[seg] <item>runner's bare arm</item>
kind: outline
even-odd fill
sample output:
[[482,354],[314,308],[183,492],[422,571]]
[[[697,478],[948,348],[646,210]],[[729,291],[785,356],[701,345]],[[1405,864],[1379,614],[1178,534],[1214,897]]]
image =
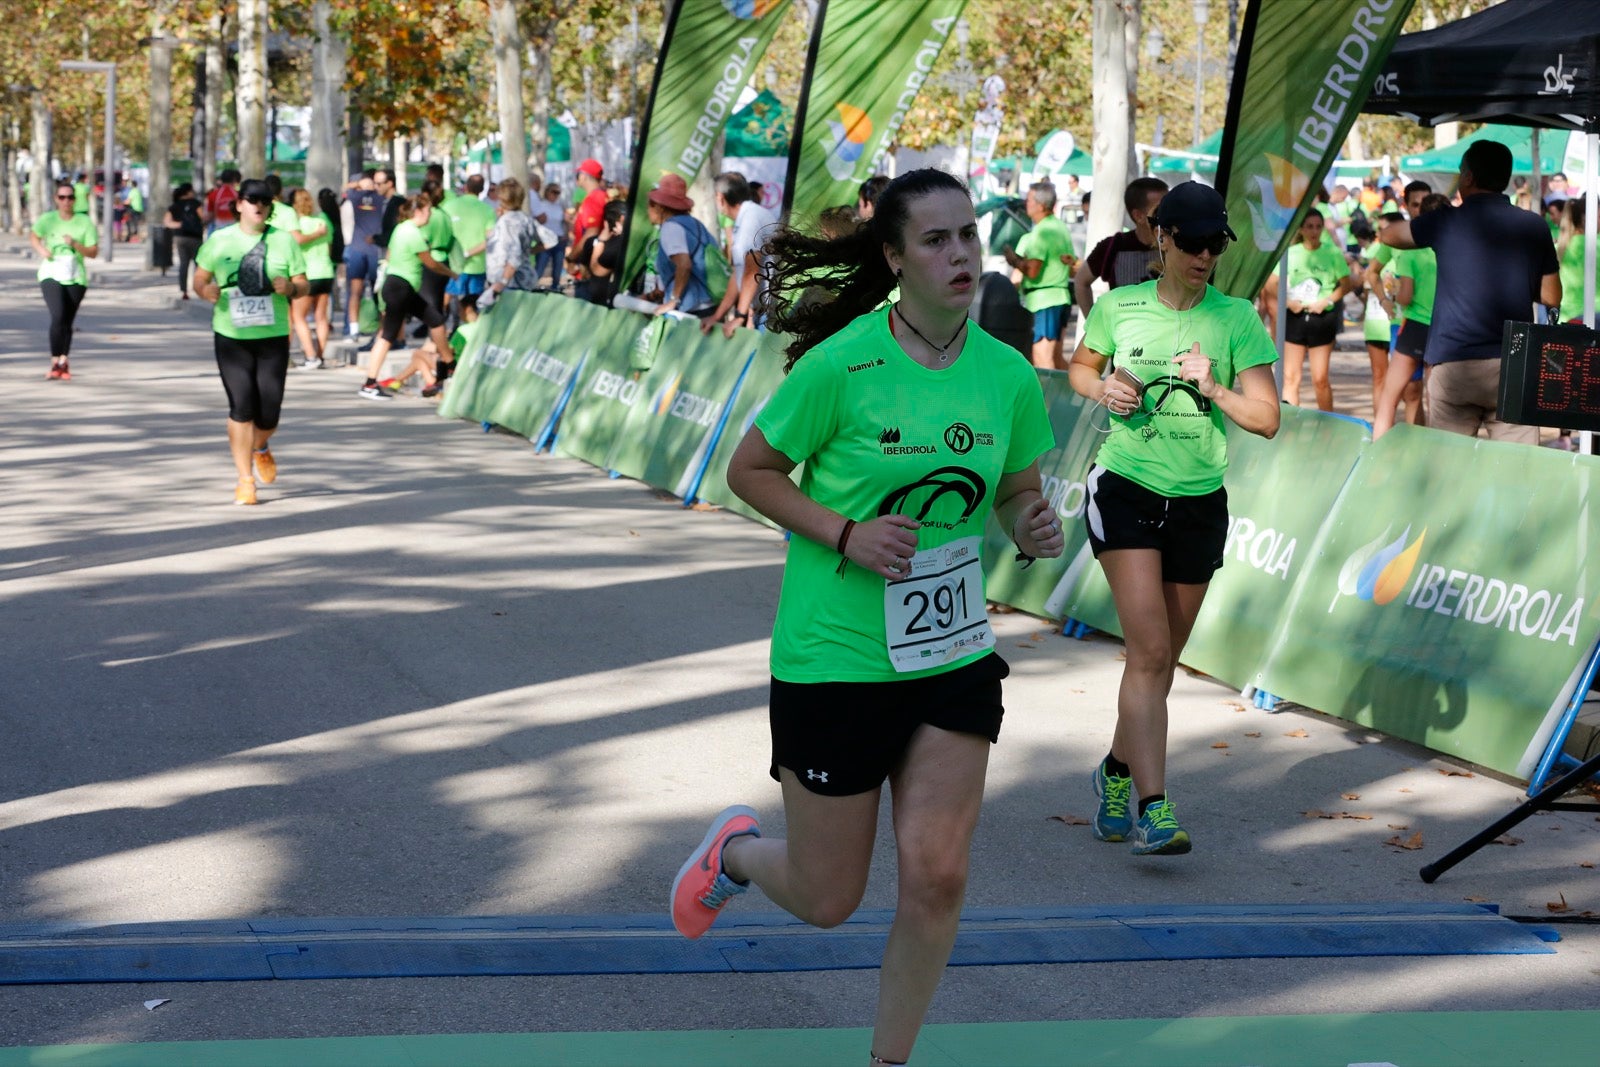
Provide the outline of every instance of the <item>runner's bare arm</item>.
[[36,255],[43,259],[48,259],[50,256],[48,249],[35,233],[30,232],[28,236],[32,247]]
[[1242,392],[1223,388],[1212,376],[1210,360],[1201,352],[1197,343],[1189,353],[1175,358],[1179,377],[1194,382],[1201,395],[1207,398],[1244,430],[1271,439],[1279,429],[1281,412],[1276,382],[1270,366],[1254,366],[1238,372],[1237,383]]
[[1118,380],[1115,376],[1103,376],[1109,360],[1109,356],[1093,351],[1080,342],[1068,367],[1069,382],[1076,393],[1094,402],[1101,404],[1118,413],[1125,413],[1133,409],[1141,398],[1128,384]]
[[1379,239],[1382,243],[1398,249],[1413,249],[1417,247],[1411,232],[1410,221],[1397,221],[1385,226],[1379,235]]
[[305,245],[320,238],[326,234],[328,229],[325,223],[317,222],[317,229],[313,232],[300,231],[293,234],[294,238],[299,245]]
[[448,278],[455,278],[455,273],[449,267],[440,263],[426,250],[418,253],[419,260],[423,266],[432,271]]
[[[755,509],[785,529],[829,548],[838,548],[847,526],[847,518],[807,497],[789,477],[796,464],[784,454],[771,446],[758,426],[750,429],[739,445],[729,464],[727,475],[729,487]],[[890,580],[904,575],[890,567],[916,553],[918,523],[904,515],[887,515],[852,525],[845,540],[844,554],[860,566]]]
[[1558,307],[1562,301],[1563,291],[1559,276],[1556,272],[1542,277],[1541,282],[1541,302],[1547,306]]
[[1083,315],[1087,317],[1094,301],[1092,289],[1094,277],[1086,259],[1081,261],[1074,276],[1074,292],[1077,304]]
[[216,282],[213,274],[204,268],[195,266],[192,282],[192,289],[195,295],[201,299],[215,304],[220,298],[221,292],[221,286]]
[[1058,515],[1042,495],[1038,465],[1035,461],[1023,470],[1003,475],[996,488],[994,512],[1002,528],[1007,530],[1019,550],[1028,556],[1036,558],[1053,558],[1062,555],[1064,540]]

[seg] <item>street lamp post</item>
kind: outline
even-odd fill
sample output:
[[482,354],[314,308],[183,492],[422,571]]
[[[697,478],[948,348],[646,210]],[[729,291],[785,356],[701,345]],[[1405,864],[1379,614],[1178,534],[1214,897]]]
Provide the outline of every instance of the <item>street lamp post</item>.
[[[107,76],[104,119],[105,125],[104,154],[104,193],[102,197],[103,215],[100,248],[102,261],[111,263],[114,231],[114,200],[113,173],[116,73],[116,64],[111,62],[77,61],[60,61],[61,69],[94,73],[103,73]],[[92,183],[93,175],[89,174],[86,179]]]
[[1202,122],[1204,59],[1204,31],[1209,15],[1209,0],[1192,0],[1192,9],[1197,31],[1196,46],[1194,125],[1194,137],[1193,144],[1199,146],[1202,136]]

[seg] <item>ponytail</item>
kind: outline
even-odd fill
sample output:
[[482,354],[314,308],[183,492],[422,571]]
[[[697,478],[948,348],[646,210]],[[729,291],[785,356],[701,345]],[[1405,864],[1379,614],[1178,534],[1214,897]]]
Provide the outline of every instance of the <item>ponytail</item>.
[[831,240],[784,227],[765,246],[763,276],[766,292],[763,310],[771,330],[794,337],[785,350],[787,372],[805,353],[845,327],[849,322],[881,306],[899,283],[884,254],[885,245],[901,252],[905,247],[904,231],[912,202],[937,191],[950,190],[969,195],[966,185],[946,172],[930,168],[911,171],[889,182],[877,199],[872,220],[858,223],[852,231]]

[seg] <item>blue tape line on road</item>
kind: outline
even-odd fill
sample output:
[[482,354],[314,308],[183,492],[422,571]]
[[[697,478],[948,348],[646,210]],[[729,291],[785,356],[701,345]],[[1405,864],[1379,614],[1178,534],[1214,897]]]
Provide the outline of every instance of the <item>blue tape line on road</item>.
[[[868,909],[832,931],[817,930],[783,913],[728,914],[706,937],[692,941],[679,936],[664,915],[530,916],[473,918],[285,919],[103,925],[65,924],[0,926],[0,984],[576,974],[767,972],[876,968],[894,913]],[[954,966],[1196,959],[1551,953],[1537,930],[1500,917],[1492,906],[1395,903],[1370,905],[1210,905],[1167,907],[1121,906],[967,910],[951,960]]]

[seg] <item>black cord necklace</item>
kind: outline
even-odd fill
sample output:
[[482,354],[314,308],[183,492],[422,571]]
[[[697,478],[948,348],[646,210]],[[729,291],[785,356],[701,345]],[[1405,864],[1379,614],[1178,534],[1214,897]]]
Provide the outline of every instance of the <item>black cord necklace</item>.
[[948,351],[960,337],[962,333],[966,328],[968,319],[964,317],[961,324],[950,340],[943,347],[930,340],[908,321],[901,311],[898,302],[894,306],[894,311],[902,323],[927,345],[939,353],[939,362],[944,363],[948,361]]

